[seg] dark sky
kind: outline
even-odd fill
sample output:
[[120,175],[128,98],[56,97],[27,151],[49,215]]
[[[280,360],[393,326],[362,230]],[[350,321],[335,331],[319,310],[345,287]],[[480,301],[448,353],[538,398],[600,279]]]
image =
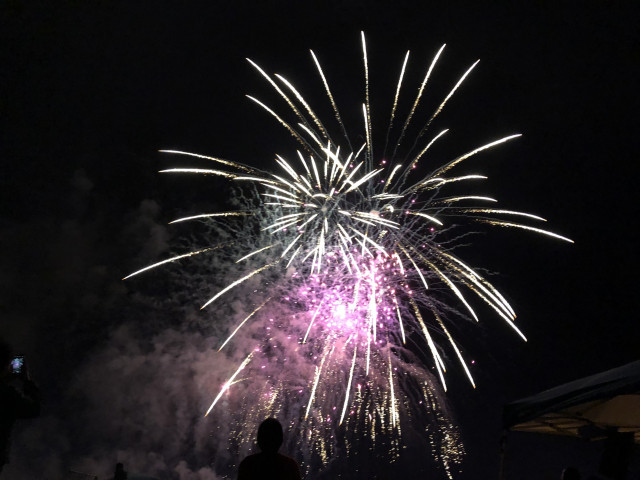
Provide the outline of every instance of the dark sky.
[[[360,31],[365,30],[370,56],[372,103],[386,118],[404,52],[412,51],[406,91],[414,90],[440,44],[448,43],[427,97],[439,102],[461,73],[478,58],[482,60],[438,120],[440,127],[452,129],[448,142],[453,156],[510,133],[523,132],[523,138],[478,157],[475,166],[490,177],[489,190],[507,207],[540,214],[549,220],[549,228],[575,240],[574,246],[520,231],[499,230],[486,233],[469,251],[470,261],[500,273],[495,282],[513,303],[529,340],[526,344],[489,314],[477,331],[469,329],[469,351],[476,357],[477,390],[456,381],[448,396],[465,435],[468,457],[463,478],[490,478],[496,471],[501,405],[551,386],[638,359],[640,331],[636,306],[637,248],[637,201],[639,44],[633,2],[515,2],[489,7],[487,2],[384,2],[380,1],[270,2],[3,2],[0,12],[0,333],[26,354],[48,400],[44,417],[50,428],[65,431],[64,420],[72,415],[69,389],[82,384],[114,338],[114,331],[128,323],[138,287],[119,280],[138,266],[160,258],[181,233],[163,225],[192,206],[218,202],[220,184],[161,177],[155,172],[174,163],[156,150],[173,148],[228,158],[257,166],[269,165],[275,153],[288,153],[296,147],[286,132],[243,96],[249,92],[277,104],[268,87],[244,59],[249,56],[269,71],[283,73],[314,100],[325,101],[308,49],[317,52],[343,110],[359,106],[362,96]],[[543,466],[544,443],[514,437],[530,454],[516,453],[530,477],[521,472],[512,478],[547,478],[557,465]],[[92,455],[66,440],[65,447],[38,450],[41,459],[71,466],[75,457]]]

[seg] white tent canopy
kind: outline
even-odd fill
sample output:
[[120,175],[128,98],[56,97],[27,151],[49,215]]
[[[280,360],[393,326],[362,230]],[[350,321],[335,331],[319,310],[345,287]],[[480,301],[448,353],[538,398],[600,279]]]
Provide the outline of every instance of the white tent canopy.
[[540,433],[572,436],[592,440],[602,439],[610,432],[615,430],[620,433],[632,432],[636,443],[640,443],[640,360],[620,367],[567,383],[506,405],[503,414],[505,429]]

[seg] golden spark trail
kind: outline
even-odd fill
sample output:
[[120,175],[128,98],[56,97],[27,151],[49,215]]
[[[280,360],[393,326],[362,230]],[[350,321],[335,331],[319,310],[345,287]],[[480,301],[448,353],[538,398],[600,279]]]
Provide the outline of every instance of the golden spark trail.
[[404,124],[400,135],[398,139],[392,156],[396,158],[397,150],[401,143],[410,122],[420,101],[423,92],[427,82],[435,66],[440,55],[447,44],[443,44],[433,59],[431,64],[420,87],[416,98],[408,116]]
[[305,118],[289,98],[271,78],[266,72],[254,62],[248,58],[245,59],[263,76],[280,95],[286,102],[296,115],[303,123],[307,123]]
[[451,197],[440,199],[437,203],[452,203],[467,200],[475,200],[493,202],[497,202],[497,200],[489,197],[481,196],[460,196],[456,197]]
[[415,166],[422,156],[424,156],[426,153],[435,142],[446,133],[448,132],[448,129],[446,129],[442,131],[432,139],[418,155],[411,161],[409,165],[412,167]]
[[497,145],[504,143],[508,141],[522,136],[522,134],[514,134],[489,143],[462,155],[441,167],[435,170],[430,176],[438,176],[452,168],[459,163],[482,151],[489,149]]
[[278,74],[274,75],[283,82],[294,94],[299,101],[300,101],[307,111],[309,115],[316,124],[322,133],[325,138],[328,138],[328,135],[324,127],[320,121],[304,99],[291,83],[282,76]]
[[444,377],[444,363],[441,358],[437,350],[429,332],[423,320],[417,305],[412,297],[409,300],[413,308],[415,317],[418,321],[427,342],[429,348],[433,357],[436,368],[445,391],[447,390],[446,383]]
[[402,344],[406,344],[405,332],[404,329],[401,315],[397,301],[395,297],[394,295],[394,297],[395,309],[397,313],[397,316],[400,327],[402,339]]
[[223,289],[210,299],[200,308],[201,310],[205,308],[226,292],[232,289],[232,288],[249,279],[255,275],[275,265],[277,263],[271,263],[259,268],[255,270],[249,274],[233,282]]
[[432,122],[438,115],[442,110],[447,102],[453,95],[458,88],[479,62],[481,60],[477,60],[463,75],[444,100],[440,105],[436,111],[429,120],[422,130],[418,136],[419,139],[422,135],[428,128]]
[[463,213],[479,213],[502,214],[520,216],[522,216],[545,222],[548,221],[547,220],[539,216],[524,212],[514,211],[509,210],[489,209],[464,209],[460,211]]
[[236,261],[235,263],[238,263],[244,260],[249,258],[254,255],[266,250],[274,247],[275,245],[274,243],[273,245],[269,245],[267,246],[252,252],[244,256],[237,260]]
[[318,71],[320,75],[325,88],[328,98],[329,98],[337,120],[342,129],[344,137],[347,141],[350,149],[351,147],[348,135],[344,124],[339,113],[339,111],[335,102],[324,74],[319,62],[316,56],[312,50],[310,50],[313,59],[317,67]]
[[308,147],[308,143],[301,137],[299,133],[295,131],[292,127],[279,116],[270,108],[252,96],[246,95],[246,97],[253,101],[264,109],[269,113],[290,132],[303,146]]
[[248,167],[245,165],[214,157],[207,156],[199,154],[181,151],[175,150],[159,150],[160,153],[167,153],[183,155],[188,156],[210,160],[219,163],[250,173],[258,173],[258,170]]
[[444,224],[436,218],[432,216],[425,214],[421,212],[413,212],[409,210],[405,212],[408,216],[409,215],[419,216],[427,219],[434,223],[435,223],[441,226]]
[[386,182],[383,190],[383,194],[385,193],[389,186],[392,180],[396,173],[396,172],[403,166],[399,164],[395,166],[388,178]]
[[439,315],[435,312],[432,312],[434,315],[440,326],[446,335],[450,343],[453,347],[463,368],[468,376],[469,380],[475,390],[476,386],[475,383],[466,363],[463,358],[462,355],[448,330],[445,326]]
[[341,425],[343,421],[348,404],[349,393],[351,388],[352,381],[355,364],[357,351],[357,344],[358,343],[354,342],[354,351],[347,387],[345,393],[345,398],[341,415],[339,425]]
[[320,311],[321,308],[324,302],[325,301],[321,301],[312,317],[304,337],[302,343],[305,344],[311,328],[313,324],[315,319]]
[[432,263],[425,259],[425,261],[429,266],[448,286],[460,300],[471,314],[476,321],[480,321],[472,308],[468,303],[460,291],[451,280]]
[[132,273],[122,279],[125,280],[143,272],[167,263],[174,262],[181,259],[197,255],[205,252],[214,250],[223,246],[218,246],[216,247],[211,247],[181,255],[170,258],[156,263],[143,268]]
[[216,217],[241,216],[249,216],[253,214],[246,212],[224,212],[220,213],[202,214],[192,216],[179,218],[168,223],[173,224],[185,221],[188,221],[196,219]]
[[574,241],[568,238],[554,233],[549,231],[536,228],[524,225],[494,220],[478,219],[474,219],[476,221],[493,225],[508,227],[518,228],[532,231],[553,237],[570,243],[574,243]]
[[460,260],[452,255],[442,252],[441,254],[446,260],[452,261],[451,268],[456,270],[470,281],[475,286],[484,292],[491,300],[491,301],[483,297],[487,303],[495,309],[497,313],[508,321],[516,317],[515,312],[506,300],[500,296],[495,288],[488,282]]
[[211,405],[205,414],[205,418],[207,416],[221,397],[225,391],[227,391],[235,378],[241,370],[243,370],[249,362],[253,354],[253,352],[248,355],[235,372],[230,378],[223,386],[220,392]]
[[221,176],[234,179],[238,176],[224,171],[208,169],[192,168],[174,168],[170,169],[160,170],[159,173],[197,173],[207,175],[214,175]]
[[305,414],[305,420],[307,419],[310,409],[314,399],[316,390],[322,370],[325,361],[327,357],[327,353],[322,358],[320,366],[316,366],[316,373],[310,397]]
[[372,165],[373,160],[372,153],[373,149],[371,127],[371,114],[370,107],[369,84],[369,78],[368,63],[366,45],[364,32],[361,32],[365,77],[365,105],[364,109],[366,126],[367,148],[368,152],[367,156],[370,168]]
[[231,339],[244,324],[272,299],[272,297],[270,297],[265,301],[247,316],[234,330],[218,349],[219,353],[224,347]]
[[393,381],[393,368],[391,360],[390,350],[388,355],[389,371],[389,382],[390,388],[391,408],[391,412],[392,426],[395,427],[397,422],[397,414],[395,397]]
[[397,86],[390,117],[389,123],[385,140],[385,146],[383,152],[382,158],[384,159],[386,155],[386,151],[388,143],[389,136],[392,128],[398,101],[400,91],[407,64],[409,59],[410,51],[407,51],[405,56]]

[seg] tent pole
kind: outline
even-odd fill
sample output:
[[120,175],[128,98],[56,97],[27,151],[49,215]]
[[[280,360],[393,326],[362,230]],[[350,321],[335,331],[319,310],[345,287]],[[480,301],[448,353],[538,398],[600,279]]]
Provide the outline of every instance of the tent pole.
[[505,480],[506,453],[507,437],[508,430],[504,429],[501,436],[499,444],[500,455],[499,464],[498,480]]

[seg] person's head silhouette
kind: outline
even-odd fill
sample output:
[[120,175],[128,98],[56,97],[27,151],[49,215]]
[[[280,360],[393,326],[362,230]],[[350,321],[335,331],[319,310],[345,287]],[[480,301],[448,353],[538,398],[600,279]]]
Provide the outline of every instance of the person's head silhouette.
[[580,480],[580,474],[578,470],[576,468],[572,467],[568,467],[563,470],[561,478],[563,480]]
[[263,453],[273,454],[277,453],[283,442],[283,430],[282,426],[278,420],[274,418],[268,418],[259,425],[257,436],[257,443]]
[[118,462],[115,467],[114,480],[126,480],[127,478],[127,473],[124,469],[123,463],[119,462]]

